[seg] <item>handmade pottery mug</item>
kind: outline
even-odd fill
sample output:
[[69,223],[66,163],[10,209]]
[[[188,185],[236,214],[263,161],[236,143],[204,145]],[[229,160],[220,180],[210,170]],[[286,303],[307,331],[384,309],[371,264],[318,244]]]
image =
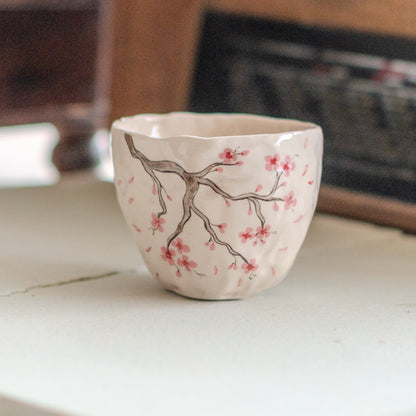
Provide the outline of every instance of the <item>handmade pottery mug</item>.
[[283,279],[292,265],[305,236],[315,210],[321,175],[323,140],[321,128],[313,123],[243,114],[202,114],[180,112],[161,115],[146,114],[123,118],[112,124],[112,149],[115,172],[115,184],[120,206],[149,271],[166,288],[187,297],[203,299],[228,299],[243,298],[275,285]]

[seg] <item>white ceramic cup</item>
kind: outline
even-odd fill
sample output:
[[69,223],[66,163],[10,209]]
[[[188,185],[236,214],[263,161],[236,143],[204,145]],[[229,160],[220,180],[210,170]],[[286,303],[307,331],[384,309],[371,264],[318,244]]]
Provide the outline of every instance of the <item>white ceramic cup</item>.
[[305,236],[315,210],[321,175],[323,138],[321,128],[312,123],[242,114],[199,114],[182,112],[161,115],[146,114],[123,118],[114,122],[112,128],[112,147],[116,187],[119,203],[144,260],[152,275],[166,288],[187,297],[203,299],[228,299],[243,298],[275,285],[283,279],[292,265]]

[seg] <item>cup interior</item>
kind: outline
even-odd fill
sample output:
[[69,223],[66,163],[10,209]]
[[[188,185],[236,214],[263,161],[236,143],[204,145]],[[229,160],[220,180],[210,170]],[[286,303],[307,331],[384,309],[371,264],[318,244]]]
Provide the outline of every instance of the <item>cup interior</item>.
[[270,118],[271,117],[241,114],[202,114],[179,112],[174,113],[162,114],[145,114],[123,118],[114,122],[113,126],[123,131],[135,134],[142,134],[157,139],[172,137],[189,136],[203,138],[208,138],[234,136],[245,136],[271,134],[279,134],[289,132],[300,131],[312,129],[317,127],[315,124],[294,120]]

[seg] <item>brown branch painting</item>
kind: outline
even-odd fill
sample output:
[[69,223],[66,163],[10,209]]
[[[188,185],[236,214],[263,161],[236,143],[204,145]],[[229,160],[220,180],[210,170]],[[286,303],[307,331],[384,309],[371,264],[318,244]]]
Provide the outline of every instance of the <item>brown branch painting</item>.
[[[180,237],[187,223],[193,215],[200,218],[209,237],[207,244],[213,251],[215,244],[225,247],[233,260],[229,268],[237,269],[237,259],[240,258],[243,262],[242,267],[251,277],[258,266],[253,259],[248,260],[246,256],[221,237],[227,225],[226,223],[218,224],[213,224],[208,213],[196,205],[195,198],[202,187],[207,187],[223,198],[229,207],[232,201],[248,201],[248,214],[255,212],[259,225],[255,231],[252,227],[248,227],[238,235],[242,242],[253,241],[254,246],[258,242],[265,243],[271,232],[262,209],[263,204],[272,203],[275,211],[279,210],[278,203],[283,203],[286,210],[293,207],[297,204],[292,191],[283,197],[275,195],[278,189],[285,186],[286,182],[281,183],[282,175],[287,176],[296,167],[292,157],[288,156],[282,161],[278,154],[265,156],[265,169],[275,172],[274,182],[269,192],[261,193],[262,185],[258,186],[254,192],[248,192],[237,195],[233,195],[223,189],[209,178],[209,174],[215,171],[220,172],[226,167],[242,165],[243,161],[238,159],[249,154],[248,150],[240,151],[236,149],[226,148],[219,156],[219,161],[210,164],[200,171],[194,172],[188,172],[176,162],[168,160],[149,160],[141,151],[136,148],[131,135],[125,133],[125,139],[131,156],[139,160],[145,171],[153,181],[153,193],[157,196],[160,207],[159,212],[152,214],[152,232],[163,231],[164,217],[168,211],[165,198],[171,199],[157,175],[157,172],[175,174],[184,182],[185,190],[182,200],[182,216],[175,229],[167,238],[166,247],[162,247],[162,258],[170,264],[177,267],[177,275],[182,275],[178,267],[183,267],[189,271],[195,271],[196,263],[188,258],[186,254],[191,250]],[[183,256],[175,261],[176,251]]]

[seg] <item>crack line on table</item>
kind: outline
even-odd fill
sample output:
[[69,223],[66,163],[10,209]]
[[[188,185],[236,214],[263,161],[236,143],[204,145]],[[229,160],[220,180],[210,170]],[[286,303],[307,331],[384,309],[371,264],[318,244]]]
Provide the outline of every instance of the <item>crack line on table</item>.
[[56,287],[77,283],[96,280],[110,277],[118,275],[123,273],[130,272],[134,271],[134,269],[130,270],[113,271],[97,275],[85,276],[73,279],[51,283],[34,285],[26,288],[13,291],[9,293],[4,294],[0,294],[0,297],[8,297],[19,294],[24,294],[37,289],[43,289],[47,288]]

